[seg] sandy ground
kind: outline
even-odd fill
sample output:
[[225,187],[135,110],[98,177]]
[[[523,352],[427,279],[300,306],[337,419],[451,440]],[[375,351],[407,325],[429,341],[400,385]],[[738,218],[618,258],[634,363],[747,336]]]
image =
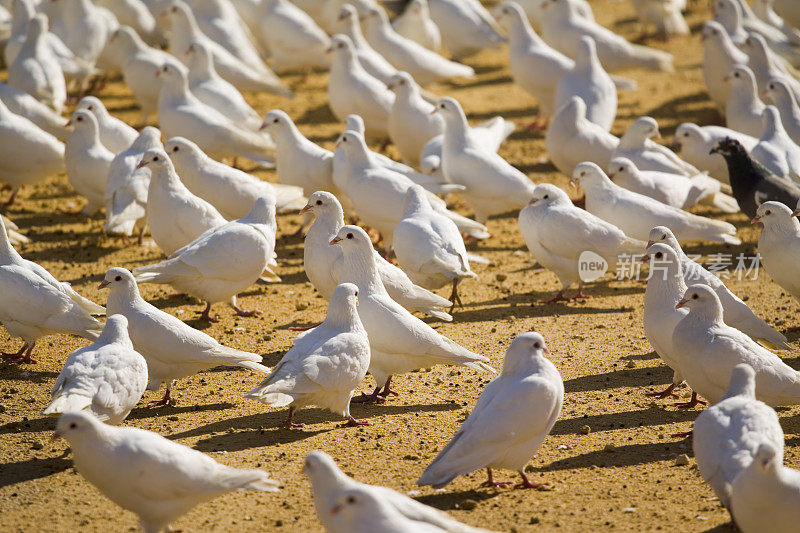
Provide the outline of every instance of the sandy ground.
[[[607,279],[590,286],[591,300],[547,306],[536,302],[559,288],[554,275],[530,263],[513,213],[488,221],[493,237],[470,248],[492,260],[491,266],[475,266],[480,279],[463,284],[464,308],[456,311],[454,323],[431,323],[439,332],[488,357],[500,369],[506,347],[517,334],[535,329],[543,334],[565,382],[566,395],[561,418],[529,467],[534,481],[550,481],[549,491],[477,489],[485,473],[458,478],[443,491],[419,490],[420,500],[447,511],[463,522],[503,531],[568,530],[620,530],[727,531],[728,516],[699,477],[693,459],[688,466],[675,466],[676,456],[691,453],[691,441],[668,437],[673,432],[689,430],[698,410],[677,410],[670,402],[652,401],[643,394],[668,382],[671,375],[646,342],[642,327],[642,283]],[[303,457],[314,448],[329,452],[343,469],[362,481],[389,486],[402,492],[416,491],[415,480],[457,429],[490,377],[465,368],[438,367],[399,377],[392,385],[403,394],[383,406],[355,406],[352,413],[373,423],[367,428],[337,429],[338,418],[317,408],[300,412],[295,420],[307,425],[298,431],[275,428],[285,413],[242,398],[261,378],[247,371],[215,369],[178,382],[176,406],[153,409],[143,404],[157,395],[149,392],[124,424],[152,430],[234,466],[265,468],[285,484],[279,494],[233,493],[196,508],[173,526],[189,531],[319,531],[308,483],[300,471]],[[40,364],[17,366],[0,363],[0,528],[4,531],[116,531],[136,528],[136,516],[115,506],[74,471],[64,441],[48,442],[56,420],[39,415],[49,400],[49,391],[69,352],[87,343],[79,338],[56,336],[41,340],[36,351]],[[83,204],[61,175],[21,192],[20,201],[6,212],[33,241],[22,252],[99,303],[107,297],[95,288],[109,266],[131,267],[159,260],[161,252],[154,245],[128,246],[103,235],[101,218],[73,218],[62,214]],[[279,256],[281,283],[255,286],[240,296],[240,305],[264,311],[258,318],[235,318],[225,306],[216,307],[222,321],[212,325],[194,320],[199,301],[167,299],[167,286],[142,285],[144,298],[231,346],[264,354],[265,364],[274,365],[291,344],[290,326],[321,321],[326,307],[302,272],[302,240],[286,236],[297,229],[300,216],[280,216]],[[675,53],[677,73],[626,72],[640,83],[638,91],[622,94],[615,134],[643,113],[657,118],[668,138],[678,123],[689,120],[705,124],[720,120],[703,92],[698,29],[710,13],[704,3],[691,8],[692,37],[650,43]],[[477,79],[432,87],[437,94],[457,96],[474,123],[498,114],[523,125],[533,120],[537,102],[510,81],[505,50],[485,52],[469,60],[479,73]],[[299,95],[292,100],[260,95],[249,98],[261,114],[276,106],[285,109],[312,140],[330,148],[341,128],[326,105],[326,75],[314,75],[303,84],[298,76],[287,78]],[[796,303],[762,272],[757,281],[731,281],[732,286],[765,320],[783,327],[796,324]],[[536,181],[550,181],[566,187],[566,179],[546,161],[543,134],[518,127],[500,153]],[[599,19],[632,39],[639,33],[628,2],[593,1]],[[741,246],[689,246],[692,253],[754,253],[758,233],[741,214],[726,218],[740,228]],[[134,123],[138,116],[127,89],[117,81],[99,94],[114,114]],[[786,463],[799,465],[800,408],[779,411],[787,440]],[[20,342],[0,334],[0,350],[17,351]],[[800,369],[797,347],[783,359]],[[272,172],[258,174],[274,181]],[[363,389],[374,386],[368,376]]]

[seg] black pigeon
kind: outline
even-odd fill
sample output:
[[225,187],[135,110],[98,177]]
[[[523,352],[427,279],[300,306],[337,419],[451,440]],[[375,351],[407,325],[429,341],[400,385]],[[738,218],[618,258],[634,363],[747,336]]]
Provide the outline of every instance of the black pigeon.
[[709,154],[719,154],[725,158],[727,164],[732,192],[741,210],[750,218],[755,217],[758,206],[765,201],[777,201],[783,203],[794,211],[800,197],[800,188],[789,179],[777,176],[760,163],[751,158],[743,146],[737,140],[727,137],[718,141]]

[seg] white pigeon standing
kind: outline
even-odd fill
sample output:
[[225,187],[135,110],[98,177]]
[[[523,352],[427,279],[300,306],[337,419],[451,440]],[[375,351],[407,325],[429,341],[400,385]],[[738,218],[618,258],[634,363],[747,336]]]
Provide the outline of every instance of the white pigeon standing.
[[642,251],[644,242],[626,237],[622,230],[582,209],[575,207],[565,192],[553,184],[544,183],[536,186],[530,204],[520,211],[518,219],[519,229],[532,256],[544,267],[556,274],[562,287],[555,296],[543,303],[552,303],[570,299],[563,296],[567,289],[575,283],[579,286],[576,298],[588,297],[583,292],[584,280],[579,276],[581,256],[585,251],[590,251],[602,257],[612,270],[623,255],[631,256]]
[[729,174],[727,164],[721,155],[710,152],[717,142],[728,137],[732,138],[740,142],[749,153],[758,142],[758,138],[737,132],[728,128],[717,126],[699,126],[693,123],[681,123],[676,130],[673,139],[673,144],[677,145],[682,157],[686,162],[700,170],[708,172],[714,178],[725,184],[729,184]]
[[747,66],[751,69],[755,76],[759,93],[761,96],[765,92],[767,83],[772,79],[779,79],[783,81],[792,88],[793,93],[796,97],[800,96],[800,81],[796,80],[786,64],[771,54],[763,37],[756,33],[750,32],[744,42],[739,47],[746,52],[749,58]]
[[655,49],[633,44],[592,20],[582,16],[575,0],[546,0],[542,5],[542,36],[549,45],[573,59],[577,57],[581,36],[589,36],[595,40],[599,59],[605,69],[610,72],[631,68],[643,68],[670,72],[674,71],[672,54]]
[[[794,67],[800,66],[800,49],[797,44],[792,42],[777,28],[761,21],[756,16],[750,16],[752,13],[745,2],[737,0],[714,0],[714,19],[722,25],[735,43],[740,44],[746,39],[749,31],[757,32],[766,39],[773,53],[779,55]],[[747,13],[743,12],[746,7]]]
[[[752,6],[752,10],[757,17],[763,21],[776,27],[781,30],[781,32],[785,34],[789,40],[796,42],[800,42],[800,31],[787,22],[784,18],[775,11],[775,0],[755,0]],[[777,3],[781,4],[782,0],[778,0]]]
[[141,399],[148,382],[147,364],[143,356],[134,350],[129,336],[127,319],[121,315],[112,315],[107,320],[100,335],[92,345],[77,349],[69,355],[51,391],[51,401],[41,414],[51,415],[77,411],[88,411],[102,421],[115,425],[120,424]]
[[65,143],[65,163],[68,182],[78,194],[86,198],[87,202],[80,211],[87,215],[92,215],[105,205],[105,194],[110,166],[115,154],[108,150],[100,141],[98,121],[92,112],[79,109],[73,112],[69,123],[73,128]]
[[783,457],[784,435],[778,417],[773,409],[757,399],[756,374],[750,365],[740,364],[732,369],[726,392],[718,402],[699,414],[693,425],[693,449],[700,475],[709,484],[725,507],[731,509],[731,491],[734,481],[753,461],[762,442],[773,446],[779,457]]
[[[362,483],[357,481],[340,470],[330,456],[325,452],[314,450],[307,455],[304,462],[303,471],[311,483],[311,490],[317,516],[321,524],[331,533],[345,533],[359,531],[366,533],[373,531],[394,531],[384,527],[372,529],[361,521],[342,520],[342,512],[334,512],[344,491],[355,489],[373,494],[377,502],[389,506],[408,520],[413,521],[412,527],[400,531],[420,531],[420,528],[437,527],[436,531],[446,531],[452,533],[476,533],[485,531],[469,527],[453,519],[447,514],[387,487]],[[364,530],[354,529],[364,526]]]
[[108,10],[116,17],[117,21],[120,25],[126,25],[132,28],[140,35],[149,42],[155,43],[161,37],[158,33],[156,26],[156,21],[154,15],[143,0],[98,0],[97,5]]
[[443,45],[454,57],[459,58],[471,55],[483,49],[499,47],[506,40],[500,33],[500,29],[489,13],[479,0],[428,0],[431,17],[440,29]]
[[76,109],[84,109],[90,111],[96,118],[98,125],[98,130],[101,142],[107,149],[115,155],[130,148],[131,144],[135,141],[139,134],[136,130],[121,120],[111,115],[105,107],[101,100],[93,96],[85,96],[78,103]]
[[165,64],[157,74],[162,81],[159,96],[158,115],[160,128],[167,138],[182,136],[192,140],[206,153],[211,157],[217,159],[242,156],[264,165],[272,166],[274,156],[274,143],[266,137],[239,126],[219,111],[203,103],[189,90],[187,74],[184,68],[176,65]]
[[[310,196],[302,212],[312,214],[315,218],[306,235],[303,248],[304,269],[308,278],[323,298],[329,301],[341,277],[343,261],[343,253],[340,247],[329,246],[330,241],[335,238],[344,223],[342,206],[334,195],[325,191],[317,191]],[[392,299],[410,311],[423,312],[444,321],[451,321],[453,317],[441,309],[451,305],[450,301],[414,284],[404,271],[386,260],[374,251],[376,269],[387,292]]]
[[154,78],[162,66],[166,63],[178,64],[177,58],[161,50],[148,46],[142,39],[135,30],[127,26],[122,26],[110,36],[108,48],[112,54],[118,55],[124,81],[131,91],[140,108],[140,123],[146,123],[149,116],[157,112],[160,87],[158,83],[154,83]]
[[388,119],[388,132],[392,142],[397,148],[406,164],[413,167],[419,167],[420,157],[425,146],[430,140],[443,132],[444,128],[443,118],[433,113],[435,107],[423,98],[419,87],[408,73],[402,72],[395,75],[388,84],[388,88],[394,93],[395,97]]
[[237,316],[256,316],[260,311],[242,309],[237,304],[236,295],[255,283],[273,260],[274,255],[276,226],[274,198],[263,197],[256,200],[246,215],[238,219],[210,229],[182,248],[170,254],[169,258],[159,263],[138,267],[132,270],[136,281],[142,283],[171,284],[178,292],[189,294],[207,302],[206,307],[200,317],[213,322],[219,321],[209,314],[214,303],[227,301]]
[[702,72],[705,85],[709,95],[720,111],[725,111],[731,86],[725,79],[734,67],[748,65],[748,56],[734,44],[724,27],[712,20],[705,23],[702,30],[703,54]]
[[262,123],[260,115],[250,106],[236,87],[219,76],[214,66],[213,57],[206,44],[199,42],[193,42],[185,53],[190,58],[188,66],[188,80],[190,92],[207,105],[217,110],[233,122],[249,130],[258,131]]
[[425,86],[438,80],[459,77],[472,77],[476,74],[471,67],[447,59],[417,43],[400,35],[393,29],[383,8],[376,5],[365,12],[362,16],[365,28],[365,36],[372,47],[389,61],[398,70],[408,72],[420,85]]
[[356,54],[361,65],[368,73],[387,85],[393,76],[399,71],[371,46],[363,35],[357,10],[350,3],[345,3],[341,7],[336,19],[336,32],[348,36],[352,42]]
[[269,52],[272,66],[277,71],[302,70],[318,67],[326,68],[328,66],[324,52],[330,46],[330,39],[308,14],[287,0],[261,0],[259,19],[261,30],[259,37]]
[[166,393],[161,400],[150,402],[150,405],[167,405],[171,399],[171,391],[175,380],[220,365],[241,367],[267,374],[271,371],[261,364],[262,356],[224,346],[208,335],[188,325],[174,316],[158,309],[141,298],[135,279],[127,269],[114,267],[106,272],[104,279],[100,284],[100,288],[109,288],[107,307],[108,315],[121,314],[127,318],[130,337],[135,349],[144,356],[147,362],[149,379],[148,390],[158,390],[162,382],[166,382]]
[[603,68],[597,56],[595,43],[591,37],[585,36],[581,38],[575,61],[574,68],[563,76],[558,82],[555,94],[555,110],[567,104],[574,95],[580,97],[586,105],[586,118],[607,130],[611,129],[617,113],[617,90],[614,82]]
[[590,121],[586,116],[586,105],[579,97],[573,96],[568,103],[558,110],[546,132],[545,143],[549,158],[562,174],[570,175],[575,167],[583,161],[591,161],[603,168],[607,168],[620,142],[618,138],[600,126]]
[[[35,124],[23,116],[13,113],[0,99],[0,181],[12,186],[12,192],[5,205],[12,205],[20,187],[38,182],[46,178],[63,172],[65,168],[65,145],[51,134],[41,129]],[[25,158],[19,155],[25,153]]]
[[795,28],[800,27],[800,6],[798,6],[791,0],[775,0],[774,4],[776,12]]
[[407,3],[403,12],[392,21],[392,26],[399,35],[416,42],[428,49],[438,53],[442,47],[442,42],[441,33],[437,25],[430,17],[430,12],[427,0],[412,0]]
[[4,222],[0,216],[0,288],[3,296],[0,300],[0,321],[12,337],[21,337],[24,343],[17,353],[0,353],[4,359],[16,364],[37,362],[32,355],[36,340],[44,336],[62,333],[77,335],[92,340],[97,338],[103,325],[90,315],[105,313],[104,308],[79,295],[66,283],[57,281],[49,272],[39,265],[22,258],[11,245]]
[[[787,134],[795,144],[800,143],[800,107],[797,102],[797,98],[783,79],[770,79],[766,85],[764,95],[776,106],[779,111],[782,123]],[[750,147],[745,146],[749,151]]]
[[595,163],[585,162],[578,165],[573,172],[571,181],[576,182],[586,192],[586,209],[591,213],[617,226],[630,237],[643,240],[648,238],[650,228],[661,225],[670,227],[679,241],[704,240],[734,244],[742,242],[736,237],[736,227],[726,222],[702,217],[667,205],[648,197],[623,188],[613,183],[603,171]]
[[[519,335],[513,340],[506,353],[501,374],[485,387],[470,414],[450,441],[426,469],[418,481],[418,485],[431,485],[436,488],[444,487],[457,477],[485,467],[488,477],[485,486],[509,486],[511,482],[499,482],[493,479],[493,469],[500,468],[518,471],[523,481],[514,488],[538,488],[547,483],[531,483],[525,472],[525,465],[539,449],[558,418],[563,404],[564,386],[559,370],[544,356],[551,355],[541,334],[532,332]],[[525,416],[526,424],[519,425],[519,416]]]
[[271,374],[245,396],[273,407],[289,406],[287,418],[281,425],[288,428],[303,427],[291,421],[295,410],[308,405],[317,405],[346,418],[348,422],[341,426],[356,426],[369,425],[368,421],[356,420],[350,413],[349,405],[354,392],[366,375],[370,360],[370,346],[367,334],[357,312],[358,300],[358,288],[348,282],[337,286],[330,300],[325,320],[311,331],[295,341],[294,345],[281,359]]
[[207,230],[225,224],[226,220],[211,204],[191,193],[180,180],[169,157],[162,149],[156,148],[145,152],[136,168],[149,168],[151,173],[148,196],[146,221],[154,241],[168,257],[197,238]]
[[485,223],[489,216],[520,208],[527,204],[532,196],[534,184],[527,176],[512,166],[495,152],[487,150],[473,136],[465,115],[458,101],[452,98],[443,98],[437,102],[435,111],[443,117],[445,126],[442,159],[442,171],[448,182],[465,185],[466,189],[460,193],[474,210],[476,220],[481,224]]
[[63,71],[45,38],[48,31],[48,25],[47,18],[43,15],[36,15],[28,24],[25,41],[13,63],[8,68],[8,76],[7,83],[11,86],[27,93],[48,106],[60,114],[63,110],[67,95],[66,86]]
[[438,333],[425,323],[412,315],[389,296],[379,276],[374,259],[374,251],[369,237],[360,227],[346,225],[342,227],[336,237],[331,240],[331,245],[338,244],[343,248],[343,263],[339,283],[353,283],[358,287],[360,296],[358,312],[370,339],[371,357],[369,370],[377,384],[375,391],[364,400],[373,402],[392,394],[390,383],[392,376],[437,364],[459,365],[482,371],[491,371],[487,357],[472,352]]
[[27,93],[11,86],[5,83],[0,82],[0,100],[15,114],[23,116],[44,130],[62,141],[65,139],[69,132],[66,126],[67,119],[58,114],[54,110]]
[[730,510],[738,529],[745,533],[755,533],[766,530],[777,533],[789,533],[794,531],[800,518],[797,502],[800,497],[800,471],[786,467],[782,463],[783,457],[782,450],[773,444],[761,442],[751,462],[734,480],[730,488]]
[[758,253],[770,278],[787,292],[800,302],[800,282],[795,275],[795,266],[800,253],[800,223],[791,208],[779,202],[773,201],[766,201],[759,206],[751,223],[761,222],[763,226],[758,242]]
[[276,172],[279,182],[285,185],[301,187],[305,196],[309,196],[319,190],[337,192],[332,179],[332,167],[333,153],[319,146],[305,137],[286,113],[280,110],[270,110],[265,117],[261,129],[269,133],[276,145],[275,157],[276,161]]
[[736,66],[727,74],[726,81],[731,85],[725,109],[725,117],[727,127],[754,137],[760,136],[762,129],[762,117],[765,106],[759,97],[755,78],[751,70],[745,66]]
[[203,153],[197,145],[182,137],[168,139],[165,149],[182,181],[191,192],[214,206],[225,219],[232,220],[244,216],[259,197],[271,198],[278,211],[297,210],[306,204],[301,187],[279,184],[275,185],[212,159]]
[[149,126],[144,128],[137,138],[128,149],[117,154],[109,165],[105,194],[106,220],[104,228],[107,233],[118,234],[128,237],[132,234],[137,222],[140,223],[139,240],[141,241],[146,225],[145,221],[151,172],[147,167],[138,167],[144,153],[153,149],[161,148],[161,133],[158,129]]
[[103,424],[89,413],[65,413],[59,418],[54,437],[64,437],[69,444],[76,470],[113,502],[137,514],[144,533],[156,533],[169,529],[169,525],[197,505],[229,492],[243,490],[255,490],[275,493],[280,485],[261,470],[245,470],[222,465],[203,453],[146,430],[130,427],[116,427]]
[[689,27],[681,12],[686,6],[685,0],[632,0],[633,7],[642,26],[642,34],[646,37],[648,24],[652,24],[655,29],[655,33],[663,38],[668,39],[672,36],[677,35],[688,35],[690,31]]
[[648,170],[641,170],[630,160],[624,157],[616,157],[610,162],[607,175],[615,183],[629,190],[648,196],[673,207],[687,210],[698,204],[709,205],[725,213],[738,213],[740,209],[734,198],[721,192],[721,183],[706,173],[700,173],[690,178],[680,174]]
[[658,124],[654,118],[645,116],[637,118],[628,128],[620,139],[619,143],[612,157],[624,157],[630,160],[641,170],[649,170],[683,175],[687,177],[692,177],[699,174],[699,170],[683,160],[668,148],[653,141],[653,137],[660,138],[660,134]]
[[415,184],[406,190],[402,218],[393,231],[393,245],[399,265],[409,276],[413,282],[427,289],[434,290],[452,284],[452,293],[448,299],[452,302],[451,313],[456,304],[463,306],[457,291],[461,279],[478,277],[470,268],[468,254],[458,228],[452,220],[433,209],[422,187]]
[[[55,0],[54,11],[51,16],[53,24],[52,31],[58,35],[74,54],[93,65],[99,60],[109,37],[119,25],[115,17],[107,10],[94,4],[89,0]],[[103,68],[110,66],[100,63]]]
[[800,181],[800,146],[794,143],[787,133],[782,124],[779,112],[774,106],[765,106],[762,115],[762,131],[758,143],[750,152],[750,156],[778,176]]
[[[742,362],[750,365],[755,372],[756,398],[771,406],[792,405],[800,403],[800,373],[784,363],[777,355],[758,344],[745,334],[723,322],[723,310],[718,297],[713,289],[703,284],[694,284],[689,287],[676,307],[687,307],[690,311],[678,324],[674,330],[672,342],[684,378],[695,393],[714,403],[723,398],[734,367]],[[694,405],[698,402],[694,399],[686,407]]]
[[347,36],[339,34],[331,39],[330,51],[333,55],[328,86],[328,103],[335,116],[343,122],[349,114],[357,114],[364,119],[367,133],[371,137],[385,138],[388,134],[388,122],[393,102],[395,97],[385,84],[368,73],[360,63],[351,41]]
[[745,333],[769,348],[790,350],[786,337],[757,316],[743,301],[727,288],[721,279],[687,256],[684,252],[671,230],[665,226],[657,226],[652,228],[648,237],[648,247],[654,243],[664,243],[671,247],[679,257],[684,280],[687,286],[696,283],[703,283],[713,288],[717,294],[723,309],[725,323]]

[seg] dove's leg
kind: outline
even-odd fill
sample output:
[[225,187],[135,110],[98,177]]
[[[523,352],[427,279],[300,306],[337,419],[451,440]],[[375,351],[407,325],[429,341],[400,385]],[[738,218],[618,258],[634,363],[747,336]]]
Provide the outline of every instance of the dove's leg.
[[564,296],[565,289],[561,289],[553,298],[546,300],[541,300],[540,303],[548,304],[551,303],[555,303],[561,301],[572,301],[571,297],[570,299]]
[[678,398],[678,395],[673,392],[677,384],[671,383],[668,388],[662,391],[658,392],[646,393],[646,396],[658,398],[662,399],[664,398],[671,397]]
[[457,304],[460,308],[464,307],[462,302],[459,296],[457,291],[457,287],[461,279],[457,277],[453,281],[452,292],[449,299],[452,303],[449,313],[453,314],[452,313]]
[[257,310],[245,310],[237,306],[236,298],[235,294],[231,299],[229,305],[234,309],[236,317],[237,316],[250,317],[255,316],[260,314],[261,312]]
[[522,479],[522,482],[514,485],[514,489],[521,488],[532,488],[537,489],[545,486],[549,484],[548,482],[540,483],[535,483],[531,482],[524,472],[525,471],[518,471]]
[[290,405],[288,412],[287,418],[281,423],[279,427],[290,429],[303,427],[303,424],[293,423],[292,420],[296,407]]
[[511,482],[507,482],[495,481],[493,477],[492,469],[487,466],[487,480],[480,485],[482,487],[507,487],[513,484]]
[[203,312],[196,312],[201,315],[200,318],[208,320],[210,322],[215,322],[213,323],[219,322],[219,318],[210,316],[210,312],[212,304],[209,302],[206,307]]
[[143,242],[143,236],[145,232],[147,224],[143,221],[139,221],[141,222],[141,226],[137,239],[137,244],[142,246]]
[[693,436],[693,430],[691,430],[687,432],[679,432],[671,434],[670,435],[671,437],[676,438],[689,438],[687,437]]
[[154,407],[158,406],[169,405],[172,400],[171,396],[171,392],[172,382],[170,382],[167,386],[165,394],[160,400],[155,400],[148,403],[148,407]]
[[351,416],[349,416],[347,422],[338,425],[337,427],[351,427],[364,426],[371,425],[369,421],[365,420],[358,420]]
[[15,364],[33,364],[38,362],[32,355],[32,351],[35,345],[35,341],[29,344],[26,340],[19,351],[15,353],[6,353],[4,352],[0,355],[10,363]]
[[584,293],[583,292],[583,285],[579,285],[578,290],[576,294],[575,299],[589,299],[593,297]]
[[379,384],[375,389],[371,395],[367,395],[363,393],[358,397],[351,400],[351,403],[361,403],[368,404],[377,403],[381,403],[385,401],[385,397],[380,397],[381,387]]
[[389,377],[385,383],[383,389],[379,394],[379,396],[383,397],[384,399],[390,395],[397,396],[399,396],[399,393],[390,389],[391,376],[389,376]]
[[12,205],[14,202],[17,195],[19,191],[20,187],[14,187],[16,188],[12,188],[12,191],[10,196],[6,202],[5,201],[3,205],[7,207]]
[[683,402],[674,404],[680,408],[692,408],[699,404],[707,405],[707,402],[697,398],[697,393],[693,391],[691,398],[689,402]]

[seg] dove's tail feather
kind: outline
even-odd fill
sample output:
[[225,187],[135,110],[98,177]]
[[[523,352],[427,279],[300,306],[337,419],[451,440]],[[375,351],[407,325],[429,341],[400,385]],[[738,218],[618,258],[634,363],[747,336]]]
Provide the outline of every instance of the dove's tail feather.
[[247,360],[243,361],[236,362],[237,366],[239,366],[263,373],[267,374],[271,372],[271,369],[259,363]]
[[8,236],[12,244],[23,244],[31,242],[29,238],[13,229],[7,229]]
[[630,91],[637,90],[639,84],[634,80],[620,76],[610,74],[611,79],[615,84],[617,90],[628,90]]
[[281,184],[272,184],[276,198],[276,207],[279,212],[295,211],[303,208],[308,201],[303,194],[303,189],[297,186]]
[[438,212],[440,212],[452,220],[458,228],[460,232],[479,240],[486,239],[490,237],[490,235],[486,226],[474,220],[465,217],[459,214],[449,210],[443,210]]
[[686,35],[690,33],[690,29],[680,10],[675,9],[664,13],[662,21],[664,33],[668,36],[675,35]]
[[70,284],[62,281],[62,286],[64,287],[67,294],[73,302],[92,315],[105,315],[106,311],[105,307],[99,305],[77,293],[70,285]]
[[221,487],[227,490],[256,490],[270,492],[275,492],[280,488],[280,483],[270,478],[268,474],[260,470],[252,469],[240,469],[219,465],[223,467],[213,474],[215,479]]
[[[469,253],[467,253],[467,258],[470,263],[483,264],[489,264],[490,260],[480,255]],[[477,277],[477,275],[474,276]]]
[[260,386],[244,395],[247,398],[252,399],[273,407],[285,407],[292,403],[295,399],[294,397],[282,392],[272,391],[269,390],[270,386],[264,387]]
[[737,245],[741,244],[741,240],[734,235],[727,234],[723,234],[716,237],[709,238],[709,240],[721,242],[728,244]]
[[50,415],[59,414],[67,412],[81,411],[91,405],[92,401],[89,397],[83,395],[67,394],[54,397],[49,406],[42,411],[42,415]]
[[740,208],[735,198],[723,193],[719,192],[701,199],[700,203],[710,205],[719,210],[725,213],[736,213],[740,211]]
[[447,63],[443,64],[441,68],[437,69],[436,74],[441,77],[460,77],[471,78],[475,76],[475,72],[473,68],[463,64],[451,61],[447,61]]
[[630,255],[641,254],[646,250],[647,242],[636,239],[631,238],[627,238],[620,246],[617,250],[618,254],[626,254]]
[[746,314],[742,313],[738,314],[741,318],[737,320],[731,320],[729,323],[730,326],[740,330],[760,343],[770,349],[791,350],[791,347],[788,345],[786,336],[771,326],[746,307],[746,304],[742,303],[742,309],[750,312]]
[[102,324],[98,322],[99,325],[95,328],[85,330],[76,334],[88,340],[95,341],[100,335],[102,331]]
[[658,70],[666,72],[674,72],[673,57],[671,54],[656,49],[638,45],[632,45],[634,53],[633,58],[643,67],[654,70]]
[[410,310],[415,310],[435,317],[441,320],[449,322],[453,320],[453,316],[441,309],[451,306],[452,302],[424,288],[409,282],[410,287],[405,284],[399,287],[392,285],[386,287],[390,297],[402,306]]

